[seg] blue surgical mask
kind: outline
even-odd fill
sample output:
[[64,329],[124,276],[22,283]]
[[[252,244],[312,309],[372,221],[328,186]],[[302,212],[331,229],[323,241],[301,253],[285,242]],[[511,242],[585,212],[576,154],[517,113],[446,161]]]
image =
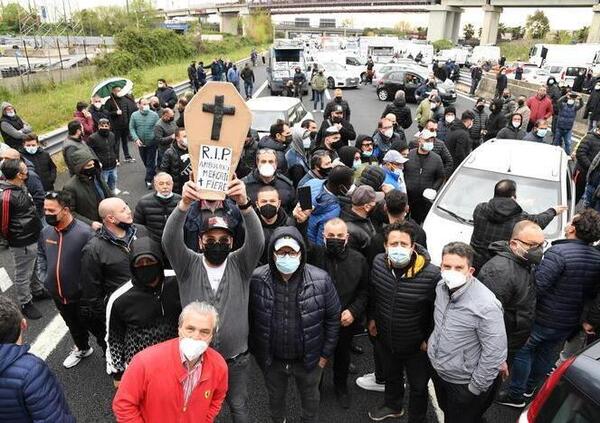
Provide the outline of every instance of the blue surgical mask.
[[275,257],[275,263],[277,270],[283,274],[293,274],[297,270],[300,265],[300,254],[296,258],[286,254],[281,256],[277,255]]
[[359,168],[361,166],[362,162],[359,158],[358,160],[354,160],[352,168],[355,170]]
[[31,154],[35,154],[37,152],[38,148],[37,146],[25,146],[24,148],[27,153]]
[[538,129],[537,132],[537,136],[542,138],[546,136],[548,130],[546,129],[548,128],[543,128],[545,129]]
[[373,151],[371,150],[369,151],[364,151],[362,152],[362,156],[367,157],[371,157],[373,155]]
[[402,247],[389,247],[387,253],[388,258],[394,267],[400,268],[406,266],[410,261],[413,250]]
[[434,147],[434,143],[432,142],[424,142],[422,146],[422,149],[425,151],[432,151]]

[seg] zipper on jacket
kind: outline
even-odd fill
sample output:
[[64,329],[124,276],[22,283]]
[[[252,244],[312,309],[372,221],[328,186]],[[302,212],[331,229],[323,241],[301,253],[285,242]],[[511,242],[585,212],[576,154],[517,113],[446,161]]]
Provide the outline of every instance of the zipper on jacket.
[[443,314],[440,330],[436,338],[436,348],[434,354],[437,358],[437,353],[439,349],[439,340],[443,329],[445,332],[445,324],[448,312],[451,306],[452,302],[451,303],[451,298],[449,298],[448,304],[447,304]]
[[61,231],[56,230],[58,234],[59,239],[58,242],[58,251],[56,271],[57,291],[62,303],[67,305],[67,302],[62,293],[60,278],[60,268],[62,249],[62,242],[63,236]]

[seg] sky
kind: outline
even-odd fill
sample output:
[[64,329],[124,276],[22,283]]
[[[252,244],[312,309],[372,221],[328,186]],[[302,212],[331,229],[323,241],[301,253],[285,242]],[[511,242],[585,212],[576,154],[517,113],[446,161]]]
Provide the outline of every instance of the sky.
[[[428,26],[428,15],[424,13],[373,13],[371,14],[335,14],[339,22],[347,18],[353,19],[355,27],[361,28],[367,26],[375,27],[380,26],[393,27],[398,21],[408,21],[415,26]],[[563,29],[570,30],[578,29],[591,23],[592,15],[591,8],[542,8],[550,21],[550,25],[553,30]],[[99,6],[116,5],[124,5],[125,0],[18,0],[23,5],[31,4],[44,5],[50,10],[61,10],[64,1],[66,9],[75,10]],[[228,2],[232,0],[153,0],[155,7],[165,9],[195,7],[202,5]],[[526,17],[534,12],[535,8],[505,8],[501,17],[501,22],[508,26],[515,26],[524,25]],[[461,21],[461,27],[468,23],[473,24],[476,28],[480,27],[483,21],[483,12],[481,8],[465,8]],[[317,25],[320,17],[331,18],[333,14],[327,15],[274,15],[274,21],[291,21],[296,17],[307,17],[311,19],[312,25]],[[210,21],[216,21],[217,17],[213,17]]]

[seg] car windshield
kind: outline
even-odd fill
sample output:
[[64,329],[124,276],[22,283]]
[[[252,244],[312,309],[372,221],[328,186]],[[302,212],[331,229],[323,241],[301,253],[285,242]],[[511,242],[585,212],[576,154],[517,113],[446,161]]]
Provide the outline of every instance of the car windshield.
[[323,65],[326,71],[333,72],[340,72],[346,69],[341,65],[336,63],[328,63]]
[[[472,221],[474,208],[481,202],[486,202],[492,197],[495,184],[500,180],[508,177],[517,183],[517,201],[524,211],[533,214],[540,213],[560,203],[560,190],[559,183],[555,182],[498,173],[462,167],[442,193],[438,203],[439,215],[446,215],[450,213],[456,214],[461,220]],[[553,219],[544,231],[547,237],[556,237],[560,230],[560,219]],[[468,186],[468,196],[464,191]]]
[[279,119],[287,121],[285,111],[253,111],[253,119],[252,128],[259,131],[269,131],[271,126]]

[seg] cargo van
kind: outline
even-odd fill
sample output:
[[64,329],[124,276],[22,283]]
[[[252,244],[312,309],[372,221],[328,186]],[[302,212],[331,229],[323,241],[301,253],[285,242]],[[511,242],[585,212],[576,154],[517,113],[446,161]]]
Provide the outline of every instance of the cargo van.
[[478,46],[474,47],[472,54],[468,61],[469,64],[475,64],[482,63],[488,61],[493,64],[499,63],[501,56],[501,52],[499,46],[489,45],[485,45],[483,46]]
[[[271,95],[278,95],[282,93],[287,82],[293,78],[295,70],[298,67],[304,72],[308,80],[310,75],[306,75],[307,65],[303,43],[292,42],[289,40],[275,40],[273,46],[269,51],[267,69],[266,68],[268,85]],[[308,93],[308,82],[303,86],[303,93]]]

